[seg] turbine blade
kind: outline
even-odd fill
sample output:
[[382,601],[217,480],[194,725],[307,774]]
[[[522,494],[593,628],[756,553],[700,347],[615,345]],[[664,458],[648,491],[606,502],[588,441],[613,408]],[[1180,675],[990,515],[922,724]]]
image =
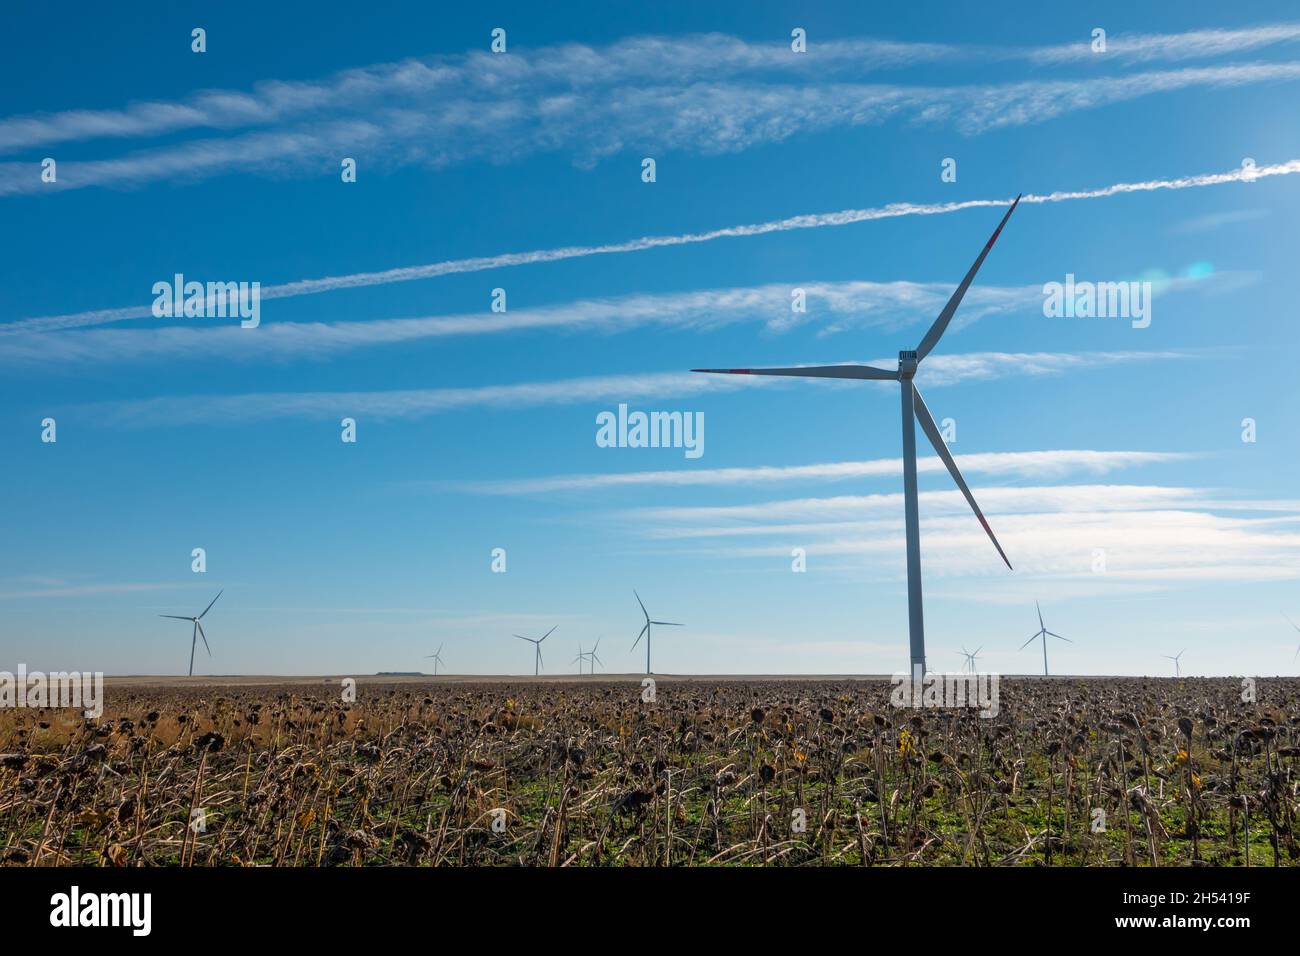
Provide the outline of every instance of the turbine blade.
[[537,657],[538,663],[540,667],[544,667],[544,659],[542,654],[540,650],[540,642],[538,642],[537,647]]
[[218,594],[202,613],[198,617],[200,620],[207,613],[220,597],[224,592],[223,588]]
[[634,588],[634,594],[636,597],[645,617],[649,622],[648,612],[646,609],[644,604],[639,597],[639,592],[638,594]]
[[1035,640],[1041,636],[1042,632],[1040,631],[1031,636],[1024,644],[1022,644],[1020,649],[1024,649],[1026,647]]
[[649,623],[648,621],[638,636],[631,649],[629,650],[635,650],[641,638],[645,636],[649,628]]
[[917,418],[926,434],[992,542],[1009,569],[1013,568],[996,538],[947,448],[942,436],[920,394],[913,383],[914,410]]
[[538,641],[539,644],[547,638],[559,625],[554,626],[547,632]]
[[197,619],[195,625],[201,638],[202,638],[209,657],[211,657],[210,647],[207,642],[205,633],[201,625]]
[[1037,611],[1040,621],[1040,629],[1045,629],[1045,624],[1041,612],[1041,607],[1038,601],[1036,601],[1036,607]]
[[1019,194],[1012,203],[999,224],[958,287],[917,348],[917,362],[922,361],[937,344],[962,300],[967,290],[1020,200]]
[[518,635],[511,635],[518,639],[530,642],[533,642],[532,639],[528,638]]
[[185,620],[189,621],[194,619],[191,617],[176,615],[159,615],[160,617],[174,619]]
[[1073,643],[1071,640],[1053,632],[1046,631],[1047,634],[1061,640],[1068,642]]
[[1300,625],[1296,625],[1295,622],[1290,619],[1287,615],[1283,614],[1283,616],[1292,626],[1292,627],[1298,631],[1300,631]]
[[603,661],[597,656],[593,653],[591,656],[596,662],[601,664],[602,667],[603,665]]
[[761,375],[869,380],[898,380],[898,372],[867,365],[848,365],[779,367],[775,368],[718,368],[692,369],[691,372],[730,374]]
[[684,626],[684,624],[673,622],[654,621],[649,622],[656,625],[677,626]]

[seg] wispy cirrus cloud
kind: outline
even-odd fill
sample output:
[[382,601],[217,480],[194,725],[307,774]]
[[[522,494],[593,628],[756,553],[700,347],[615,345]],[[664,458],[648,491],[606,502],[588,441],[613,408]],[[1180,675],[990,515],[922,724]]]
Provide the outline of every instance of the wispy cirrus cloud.
[[562,153],[584,167],[626,150],[684,151],[708,155],[732,153],[798,136],[896,121],[949,126],[966,135],[1043,122],[1071,113],[1178,91],[1226,89],[1300,80],[1300,62],[1268,62],[1195,67],[1112,76],[949,86],[850,83],[816,79],[798,83],[698,82],[679,85],[665,73],[665,81],[514,97],[496,96],[478,101],[442,95],[360,106],[353,113],[331,113],[292,124],[144,149],[106,159],[68,160],[60,164],[57,183],[44,183],[34,162],[0,162],[0,196],[47,193],[98,186],[123,186],[174,179],[192,180],[234,171],[270,175],[336,175],[341,155],[389,168],[412,164],[439,168],[480,161],[511,162],[541,153]]
[[1027,58],[1032,62],[1051,65],[1082,62],[1102,63],[1114,60],[1130,62],[1177,61],[1250,52],[1278,44],[1293,43],[1300,39],[1300,24],[1284,23],[1237,29],[1215,29],[1197,30],[1174,34],[1113,34],[1108,36],[1104,53],[1095,52],[1090,41],[1042,47],[1027,51]]
[[[173,396],[82,405],[80,410],[114,426],[135,427],[216,424],[254,420],[303,419],[364,415],[377,420],[418,419],[453,411],[480,408],[528,409],[593,401],[638,401],[750,389],[786,388],[789,382],[757,376],[712,376],[680,371],[578,378],[553,381],[458,388],[338,392],[264,392],[221,395]],[[1191,352],[1131,352],[1075,353],[972,353],[964,355],[933,355],[926,360],[925,382],[935,386],[1018,375],[1039,376],[1138,362],[1193,358]],[[820,388],[845,388],[844,383],[829,380],[814,383]],[[889,387],[887,382],[872,382],[872,387]],[[897,360],[879,359],[877,365]]]
[[7,601],[53,598],[69,598],[118,594],[131,594],[178,588],[186,586],[169,583],[84,583],[80,584],[55,579],[42,581],[38,586],[24,585],[16,589],[0,590],[0,600]]
[[265,80],[246,90],[205,90],[179,101],[140,101],[120,109],[92,110],[81,109],[13,116],[0,120],[0,154],[75,141],[148,138],[201,129],[225,131],[293,122],[304,117],[366,111],[383,104],[424,101],[448,110],[447,101],[489,102],[537,97],[551,110],[562,109],[564,97],[612,87],[661,85],[667,77],[681,87],[742,77],[819,78],[895,70],[938,62],[982,63],[1023,60],[1036,64],[1086,62],[1099,66],[1139,62],[1176,61],[1250,52],[1300,39],[1300,24],[1279,23],[1234,30],[1216,29],[1169,34],[1111,34],[1105,54],[1094,53],[1089,40],[1037,47],[994,47],[893,41],[885,39],[812,37],[805,53],[793,55],[788,42],[754,42],[724,34],[630,37],[601,47],[579,44],[512,50],[507,57],[480,51],[364,66],[313,81]]
[[[688,331],[711,330],[743,322],[759,322],[770,334],[781,334],[798,327],[814,327],[822,337],[869,327],[889,333],[932,322],[953,293],[954,282],[897,281],[792,282],[668,293],[646,293],[575,301],[498,313],[488,311],[424,317],[331,322],[265,322],[254,331],[201,319],[176,319],[177,324],[127,329],[96,328],[0,335],[0,364],[39,366],[217,358],[248,362],[283,362],[298,359],[322,360],[356,350],[458,337],[549,331],[561,334],[610,335],[648,326]],[[985,317],[1042,312],[1042,286],[975,286],[968,291],[949,333],[956,332]],[[1198,278],[1180,277],[1162,281],[1160,296],[1194,290],[1209,293],[1239,289],[1258,280],[1258,274],[1222,271]],[[792,310],[792,292],[800,289],[804,311]]]
[[[792,216],[783,219],[675,235],[649,236],[618,243],[588,246],[571,246],[441,262],[262,286],[261,295],[264,300],[404,282],[472,272],[603,255],[611,255],[804,229],[813,229],[910,216],[944,215],[969,209],[1008,206],[1012,199],[980,199],[955,202],[924,204],[900,202],[878,207]],[[1284,162],[1249,169],[1237,168],[1223,172],[1114,184],[1094,189],[1023,195],[1021,203],[1035,204],[1096,199],[1134,193],[1206,187],[1300,173],[1300,158]],[[60,330],[108,324],[151,316],[150,306],[102,309],[23,319],[0,325],[0,336]]]
[[[186,356],[272,362],[294,358],[324,358],[354,349],[456,337],[548,330],[569,333],[611,334],[645,326],[686,329],[712,329],[740,322],[759,322],[776,334],[801,325],[815,325],[828,334],[862,327],[896,329],[935,318],[952,293],[954,282],[899,282],[793,282],[656,294],[640,294],[574,301],[542,307],[424,317],[343,322],[266,322],[253,332],[231,324],[203,326],[203,319],[155,328],[69,330],[0,336],[0,363],[56,364],[169,359]],[[990,315],[1040,308],[1043,294],[1038,286],[1014,287],[981,286],[971,289],[963,301],[960,326]],[[792,311],[792,289],[803,290],[806,312]],[[1193,280],[1175,280],[1174,287],[1191,287]],[[1209,285],[1219,281],[1226,273],[1208,279]]]
[[[438,483],[438,487],[449,487],[476,493],[510,495],[625,488],[731,487],[800,482],[830,482],[902,475],[902,459],[891,458],[862,461],[835,462],[788,466],[759,466],[704,469],[682,469],[615,473],[595,473],[524,479],[475,482]],[[1186,453],[1129,451],[1069,450],[1047,450],[1043,451],[979,453],[954,456],[962,473],[1001,477],[1034,478],[1058,477],[1079,472],[1099,475],[1126,468],[1188,460],[1196,456]],[[924,456],[917,459],[918,474],[943,473],[947,468],[937,456]]]
[[1176,235],[1194,235],[1212,231],[1224,226],[1258,221],[1268,217],[1270,210],[1266,208],[1225,210],[1200,216],[1177,223],[1169,228],[1168,233]]

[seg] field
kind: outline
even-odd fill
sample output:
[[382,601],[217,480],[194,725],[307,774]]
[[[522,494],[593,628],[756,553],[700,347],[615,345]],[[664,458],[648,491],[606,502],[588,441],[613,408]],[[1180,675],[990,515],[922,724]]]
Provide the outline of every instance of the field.
[[1256,702],[1246,703],[1237,679],[1007,678],[1000,685],[1000,713],[989,720],[969,710],[894,708],[888,681],[877,679],[659,679],[654,703],[645,702],[639,680],[601,677],[538,680],[402,679],[361,681],[354,701],[344,702],[336,679],[111,681],[98,721],[67,710],[0,710],[0,858],[6,865],[201,866],[483,866],[738,865],[951,866],[1294,865],[1300,857],[1296,836],[1300,746],[1300,679],[1260,679]]

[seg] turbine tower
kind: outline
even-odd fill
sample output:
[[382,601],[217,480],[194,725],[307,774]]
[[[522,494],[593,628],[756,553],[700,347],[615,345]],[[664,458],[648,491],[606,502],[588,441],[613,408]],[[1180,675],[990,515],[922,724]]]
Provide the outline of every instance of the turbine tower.
[[443,648],[444,644],[440,644],[438,649],[433,655],[426,655],[426,659],[432,658],[434,662],[434,677],[438,676],[438,665],[444,663],[440,656],[441,651]]
[[200,615],[194,617],[174,615],[158,615],[161,617],[189,621],[193,624],[191,653],[189,669],[189,676],[192,676],[195,648],[197,640],[201,636],[204,642],[206,650],[211,658],[210,647],[208,643],[200,621],[216,602],[224,591],[223,588],[214,599]]
[[646,657],[647,655],[646,674],[651,674],[650,645],[650,636],[651,625],[672,626],[684,626],[683,624],[672,622],[652,621],[638,593],[633,589],[645,618],[645,624],[637,639],[630,650],[634,650],[644,636],[647,646]]
[[540,649],[541,643],[559,626],[554,626],[539,639],[528,638],[518,635],[512,635],[518,639],[535,644],[535,676],[539,675],[542,664],[542,657]]
[[1036,606],[1040,623],[1040,630],[1033,635],[1022,645],[1021,650],[1022,650],[1035,640],[1041,638],[1043,647],[1044,676],[1049,676],[1046,646],[1046,637],[1051,636],[1068,643],[1072,643],[1072,641],[1046,629],[1044,624],[1040,606],[1036,600]]
[[1164,657],[1174,662],[1176,670],[1176,679],[1181,678],[1180,663],[1181,656],[1185,653],[1185,649],[1173,656],[1167,655],[1161,655]]
[[906,535],[910,652],[913,680],[924,677],[926,662],[925,653],[920,555],[915,426],[914,421],[918,421],[1008,568],[1010,564],[947,448],[940,432],[913,381],[919,365],[938,343],[979,269],[1021,199],[1018,195],[944,308],[914,351],[900,351],[897,371],[862,365],[810,366],[775,368],[734,368],[692,369],[697,372],[786,376],[900,382],[902,406],[903,472]]

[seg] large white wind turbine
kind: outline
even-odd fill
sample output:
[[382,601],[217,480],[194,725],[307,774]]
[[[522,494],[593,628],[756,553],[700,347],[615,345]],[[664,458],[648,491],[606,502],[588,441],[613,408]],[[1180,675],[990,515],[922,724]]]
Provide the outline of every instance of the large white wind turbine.
[[1176,679],[1181,677],[1180,664],[1181,656],[1185,653],[1185,649],[1173,656],[1167,655],[1161,655],[1164,657],[1174,662],[1176,670]]
[[910,649],[913,678],[919,680],[925,673],[925,656],[919,530],[915,428],[914,420],[919,423],[1009,569],[1011,565],[988,524],[945,444],[940,431],[913,382],[920,364],[938,343],[976,274],[1021,199],[1017,196],[968,272],[915,351],[900,351],[897,371],[862,365],[812,366],[776,368],[730,369],[693,369],[698,372],[768,375],[899,382],[902,401],[903,479],[904,486]]
[[1048,667],[1046,645],[1046,637],[1050,636],[1068,643],[1073,643],[1070,639],[1065,638],[1046,629],[1044,624],[1040,606],[1036,600],[1036,607],[1040,623],[1040,630],[1030,637],[1021,647],[1022,650],[1035,640],[1041,638],[1043,647],[1044,676],[1048,676]]
[[683,624],[672,622],[652,621],[638,593],[633,589],[645,618],[645,624],[637,639],[630,650],[634,649],[644,636],[647,646],[646,654],[647,658],[646,671],[647,675],[651,674],[650,649],[650,636],[651,625],[674,626],[684,626]]
[[225,589],[222,589],[214,599],[200,615],[194,617],[174,615],[158,615],[165,618],[191,621],[193,625],[191,655],[189,669],[189,676],[192,676],[194,655],[197,640],[201,635],[210,658],[211,656],[210,647],[208,643],[200,621],[217,601]]
[[542,657],[540,649],[540,645],[558,626],[553,627],[540,638],[536,639],[527,638],[519,635],[512,635],[518,639],[535,644],[535,676],[539,675],[542,664]]
[[440,656],[441,651],[444,645],[441,643],[438,649],[433,655],[426,655],[426,659],[432,658],[434,662],[434,676],[438,676],[438,669],[439,665],[444,663]]

